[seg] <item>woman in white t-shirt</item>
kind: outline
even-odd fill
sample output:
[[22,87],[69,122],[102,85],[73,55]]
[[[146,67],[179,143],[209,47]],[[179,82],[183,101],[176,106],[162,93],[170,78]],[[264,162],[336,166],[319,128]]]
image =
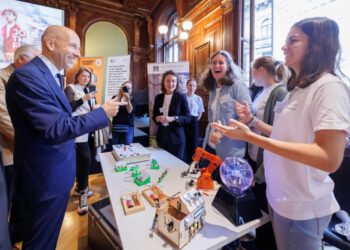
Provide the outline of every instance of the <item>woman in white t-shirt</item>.
[[199,121],[203,112],[204,112],[204,108],[203,101],[201,97],[195,94],[197,87],[197,82],[193,79],[189,79],[186,84],[187,91],[186,95],[189,106],[189,108],[191,115],[191,121],[187,124],[185,124],[186,146],[186,161],[189,165],[192,161],[192,158],[194,154],[195,150],[199,144]]
[[286,44],[282,47],[285,57],[285,64],[291,69],[291,76],[288,81],[287,86],[289,93],[281,104],[275,106],[275,117],[270,138],[265,137],[252,132],[249,127],[240,122],[232,120],[230,126],[213,123],[213,127],[229,138],[241,139],[265,149],[264,156],[265,175],[267,187],[266,193],[270,209],[275,236],[278,249],[298,249],[309,250],[320,249],[323,233],[327,226],[333,213],[339,210],[339,206],[333,194],[334,184],[330,178],[329,173],[335,172],[341,164],[346,143],[346,137],[350,132],[350,111],[349,88],[335,73],[340,71],[339,66],[340,53],[339,30],[337,23],[327,17],[315,17],[302,20],[294,24],[288,34]]

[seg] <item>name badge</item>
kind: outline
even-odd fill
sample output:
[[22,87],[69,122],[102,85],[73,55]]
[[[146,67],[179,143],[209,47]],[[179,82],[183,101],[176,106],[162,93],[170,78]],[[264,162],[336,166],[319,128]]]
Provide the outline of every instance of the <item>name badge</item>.
[[226,103],[230,98],[228,94],[226,94],[224,95],[219,98],[220,104]]
[[159,110],[160,113],[163,113],[164,112],[164,108],[162,107],[160,107]]

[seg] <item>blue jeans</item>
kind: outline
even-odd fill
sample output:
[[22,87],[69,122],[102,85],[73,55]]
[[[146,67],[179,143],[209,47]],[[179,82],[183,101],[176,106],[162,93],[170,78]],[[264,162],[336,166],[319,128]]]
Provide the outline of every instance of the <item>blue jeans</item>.
[[328,215],[323,217],[306,220],[292,220],[279,215],[269,206],[269,209],[272,221],[273,229],[275,236],[277,247],[280,250],[317,250],[322,248],[322,240],[324,232],[328,225],[331,219],[332,215]]
[[120,144],[124,144],[129,145],[133,142],[134,132],[134,127],[129,127],[127,132],[120,132],[112,131],[113,145]]

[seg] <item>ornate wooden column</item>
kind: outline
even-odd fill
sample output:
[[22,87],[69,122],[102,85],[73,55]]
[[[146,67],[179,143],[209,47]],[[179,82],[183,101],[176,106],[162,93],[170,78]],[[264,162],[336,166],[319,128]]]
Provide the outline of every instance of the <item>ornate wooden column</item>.
[[[147,88],[147,62],[149,62],[149,48],[142,48],[140,45],[140,39],[146,35],[141,33],[146,31],[146,29],[141,29],[146,26],[149,33],[149,21],[147,21],[147,16],[144,20],[141,16],[135,16],[133,23],[133,27],[134,39],[133,45],[131,48],[131,71],[134,74],[131,76],[134,86],[133,86],[135,90],[141,90]],[[147,42],[151,41],[150,37]],[[150,47],[150,45],[147,46]]]
[[76,0],[69,0],[68,11],[68,27],[75,31],[76,31],[77,16],[78,12],[78,1]]
[[236,63],[237,61],[237,56],[236,45],[235,43],[236,41],[234,31],[235,27],[237,27],[235,24],[234,14],[234,10],[232,2],[232,0],[222,0],[221,7],[223,11],[223,30],[224,28],[223,35],[223,48],[228,51],[232,52],[233,56],[234,55]]

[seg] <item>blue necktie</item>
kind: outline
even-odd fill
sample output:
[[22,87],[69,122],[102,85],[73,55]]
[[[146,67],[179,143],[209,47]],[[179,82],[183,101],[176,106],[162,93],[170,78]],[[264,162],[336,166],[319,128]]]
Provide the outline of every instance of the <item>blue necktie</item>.
[[63,76],[59,73],[57,73],[56,76],[58,79],[60,84],[60,88],[63,90],[64,83],[63,82]]

